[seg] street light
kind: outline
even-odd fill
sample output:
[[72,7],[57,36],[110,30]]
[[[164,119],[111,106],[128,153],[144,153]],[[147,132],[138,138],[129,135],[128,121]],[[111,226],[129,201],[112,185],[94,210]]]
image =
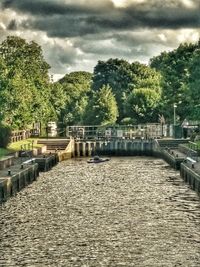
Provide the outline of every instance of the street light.
[[174,102],[174,107],[173,105],[174,109],[174,127],[176,124],[176,110],[177,106]]
[[163,127],[165,123],[165,119],[164,116],[159,114],[159,120],[161,124],[161,136],[163,137],[164,136]]

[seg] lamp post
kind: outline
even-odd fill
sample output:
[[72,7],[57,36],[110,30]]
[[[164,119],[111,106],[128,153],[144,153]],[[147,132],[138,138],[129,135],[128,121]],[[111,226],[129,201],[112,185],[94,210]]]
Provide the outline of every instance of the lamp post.
[[176,122],[176,110],[177,106],[174,102],[173,109],[174,107],[174,122],[173,133],[175,139],[176,137],[176,128],[175,130]]
[[161,137],[164,137],[164,132],[163,129],[164,131],[163,127],[165,123],[165,119],[163,115],[159,115],[159,120],[161,124]]
[[174,107],[173,105],[174,109],[174,127],[176,124],[176,110],[177,106],[174,102]]

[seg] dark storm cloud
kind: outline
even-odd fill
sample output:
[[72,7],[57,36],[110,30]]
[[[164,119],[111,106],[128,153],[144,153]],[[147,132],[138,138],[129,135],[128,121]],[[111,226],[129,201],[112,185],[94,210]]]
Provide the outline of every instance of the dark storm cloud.
[[27,20],[22,23],[21,26],[26,29],[33,29],[31,30],[37,29],[41,31],[47,32],[48,36],[53,37],[58,37],[62,38],[69,37],[82,36],[88,34],[92,34],[97,33],[98,30],[97,27],[91,24],[86,23],[85,19],[81,17],[75,16],[77,17],[70,16],[72,17],[58,16],[52,16],[47,19],[39,18],[36,20]]
[[16,1],[17,0],[5,0],[6,1],[3,1],[2,6],[4,9],[9,8],[23,12],[30,13],[36,15],[46,15],[61,14],[59,15],[65,14],[68,12],[74,12],[68,6],[51,1],[45,1],[47,0],[39,1],[35,0],[33,1],[29,1],[23,0],[25,1],[20,0]]
[[104,1],[104,5],[99,6],[93,2],[89,5],[67,3],[63,1],[50,0],[36,0],[32,1],[24,0],[4,0],[2,3],[3,8],[8,8],[16,10],[23,13],[32,15],[30,19],[29,18],[20,25],[26,29],[45,31],[49,37],[62,37],[82,36],[88,34],[100,33],[106,31],[132,30],[144,27],[165,29],[170,28],[175,29],[184,28],[195,28],[200,27],[200,17],[199,0],[195,1],[196,8],[189,8],[180,1],[149,1],[140,5],[135,3],[133,3],[127,7],[123,8],[117,8],[109,1]]
[[125,9],[123,14],[127,18],[129,22],[131,27],[134,26],[135,21],[137,26],[153,28],[161,28],[165,29],[167,28],[176,29],[184,27],[188,28],[191,27],[195,27],[195,28],[200,26],[200,1],[198,0],[196,2],[196,8],[190,8],[184,5],[179,1],[173,1],[177,4],[172,4],[172,0],[170,5],[166,3],[168,1],[150,1],[145,5],[138,5],[134,4]]
[[163,13],[162,17],[159,13],[156,18],[156,16],[152,17],[144,13],[138,14],[134,10],[131,14],[129,10],[126,15],[124,12],[120,17],[113,14],[109,16],[100,15],[98,16],[87,16],[89,17],[81,16],[62,16],[40,17],[36,19],[29,19],[23,22],[21,26],[27,29],[39,30],[47,32],[48,36],[55,37],[67,37],[82,36],[88,34],[92,34],[101,33],[107,31],[115,31],[132,30],[139,29],[143,27],[148,28],[170,29],[189,28],[195,28],[200,27],[200,13],[194,12],[190,14],[182,11],[182,12],[177,11],[177,16],[168,16],[168,19]]
[[129,61],[138,60],[146,62],[153,56],[157,55],[162,51],[176,48],[181,42],[188,41],[195,42],[199,36],[200,24],[200,0],[146,0],[141,1],[135,0],[124,0],[128,5],[120,7],[113,4],[112,0],[0,0],[0,11],[3,10],[0,17],[0,24],[1,40],[7,35],[12,34],[20,36],[29,40],[33,39],[41,45],[44,51],[45,57],[52,67],[52,72],[63,74],[67,71],[84,69],[91,70],[95,65],[98,60],[106,60],[111,57],[123,58]]
[[72,3],[65,4],[67,3],[61,0],[7,0],[3,0],[2,3],[2,8],[5,9],[9,8],[12,9],[22,12],[28,13],[34,15],[45,15],[49,16],[54,15],[73,15],[84,14],[88,15],[89,14],[93,14],[94,12],[98,13],[102,10],[106,10],[110,8],[114,8],[112,2],[108,1],[107,1],[105,5],[95,5],[71,4]]
[[[77,38],[74,42],[74,47],[80,48],[83,53],[95,57],[95,54],[104,58],[123,58],[127,60],[141,60],[147,62],[150,57],[155,54],[154,50],[159,54],[160,52],[169,48],[169,46],[174,46],[174,38],[166,42],[162,40],[159,36],[160,32],[158,31],[143,31],[136,33],[129,33],[131,32],[123,33],[109,34],[97,35],[93,36],[93,40],[90,35],[83,38]],[[165,38],[167,39],[167,35]]]
[[58,44],[54,43],[52,44],[47,44],[43,46],[44,50],[44,54],[45,58],[48,58],[48,63],[52,66],[51,71],[51,72],[56,73],[60,73],[65,74],[66,72],[66,68],[74,66],[77,58],[77,52],[72,47],[66,46],[65,49]]

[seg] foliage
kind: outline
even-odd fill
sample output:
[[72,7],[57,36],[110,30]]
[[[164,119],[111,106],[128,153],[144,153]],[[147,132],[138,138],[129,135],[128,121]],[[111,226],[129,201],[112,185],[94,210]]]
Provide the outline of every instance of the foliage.
[[64,109],[67,98],[66,94],[65,94],[63,86],[60,83],[56,82],[52,84],[51,83],[50,90],[50,97],[49,99],[53,109],[54,113],[54,119],[58,118],[62,110]]
[[190,67],[189,70],[190,74],[188,84],[187,83],[188,89],[188,93],[189,105],[188,109],[189,111],[188,118],[195,120],[199,120],[200,118],[200,51],[197,50],[195,53],[193,58],[190,63]]
[[87,108],[87,112],[85,114],[85,122],[89,125],[102,125],[113,124],[116,122],[118,115],[118,110],[116,101],[111,89],[108,85],[104,85],[99,91],[95,92],[92,99],[88,104]]
[[149,67],[144,64],[142,64],[138,62],[133,62],[130,66],[130,67],[132,74],[132,83],[129,85],[131,89],[148,88],[154,90],[158,93],[162,92],[161,91],[161,76],[156,70]]
[[160,104],[160,111],[168,121],[173,121],[173,106],[175,102],[177,105],[177,110],[176,110],[178,117],[179,115],[181,122],[188,114],[188,108],[190,105],[190,98],[188,97],[189,89],[187,85],[189,80],[190,74],[190,65],[193,58],[195,52],[199,47],[199,43],[197,44],[182,44],[176,49],[170,52],[163,52],[158,56],[151,59],[150,64],[152,68],[154,68],[160,72],[163,78],[162,81],[162,100]]
[[131,117],[126,117],[122,119],[121,122],[122,125],[132,125],[137,124],[137,123],[136,119],[135,119]]
[[13,152],[13,151],[9,149],[3,148],[0,147],[0,158],[5,156]]
[[34,122],[36,121],[45,122],[55,114],[50,100],[50,86],[48,72],[50,66],[45,61],[43,57],[41,47],[34,42],[27,43],[25,40],[19,37],[10,36],[0,44],[0,50],[1,58],[0,62],[1,72],[0,103],[2,106],[3,114],[1,114],[1,120],[8,125],[10,125],[13,129],[26,128]]
[[0,124],[0,147],[2,148],[6,148],[10,141],[11,133],[11,128],[8,126]]
[[65,104],[60,113],[60,121],[61,121],[66,125],[80,124],[83,123],[83,118],[88,102],[88,98],[91,91],[91,88],[92,74],[88,72],[84,72],[78,71],[80,72],[73,72],[64,76],[58,83],[62,86],[63,94],[64,92]]
[[135,62],[131,64],[124,60],[114,59],[110,59],[105,62],[100,60],[94,69],[93,83],[92,87],[95,91],[100,89],[104,85],[109,85],[116,98],[117,103],[119,111],[119,115],[118,122],[124,121],[122,120],[130,114],[127,111],[127,100],[132,91],[139,88],[145,87],[150,88],[156,90],[160,92],[161,88],[160,87],[160,75],[154,70],[145,65],[138,62]]
[[200,54],[199,50],[200,46],[200,41],[196,44],[182,44],[175,50],[168,52],[164,52],[150,60],[150,67],[138,62],[130,63],[121,59],[110,59],[106,61],[98,61],[93,74],[83,71],[74,72],[67,74],[57,82],[51,84],[48,71],[50,67],[44,58],[41,47],[36,42],[28,42],[20,37],[12,36],[8,36],[0,45],[0,122],[14,129],[19,129],[31,127],[34,122],[40,122],[44,127],[48,121],[56,120],[60,122],[64,125],[85,124],[97,124],[104,125],[116,123],[129,124],[151,122],[158,122],[159,114],[162,114],[168,123],[173,121],[173,107],[175,102],[177,105],[176,112],[180,121],[186,118],[195,120],[199,120],[200,116]]
[[158,112],[156,108],[157,108],[160,100],[160,93],[155,90],[147,88],[138,88],[140,89],[135,89],[129,96],[127,100],[127,106],[130,117],[131,117],[135,119],[137,123],[141,123],[154,122],[156,121],[158,116],[157,113]]
[[95,91],[99,90],[103,87],[101,86],[109,85],[112,90],[112,91],[115,96],[117,103],[119,112],[119,116],[118,121],[119,121],[125,117],[124,110],[124,101],[126,100],[126,96],[129,92],[129,84],[131,84],[132,78],[132,73],[130,69],[130,65],[127,61],[118,59],[112,59],[112,58],[107,61],[98,61],[98,64],[95,66],[94,71],[93,82],[92,87]]

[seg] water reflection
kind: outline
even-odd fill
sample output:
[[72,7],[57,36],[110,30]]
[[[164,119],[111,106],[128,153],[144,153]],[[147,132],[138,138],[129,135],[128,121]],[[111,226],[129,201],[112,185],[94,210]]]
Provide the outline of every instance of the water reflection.
[[170,168],[163,160],[139,157],[131,158],[113,158],[108,162],[100,164],[87,164],[86,160],[72,160],[61,163],[49,172],[41,175],[38,181],[31,185],[1,207],[0,222],[1,233],[0,238],[0,266],[60,266],[88,266],[92,267],[105,266],[113,267],[124,266],[153,266],[200,266],[200,203],[199,198],[181,179],[178,172]]

